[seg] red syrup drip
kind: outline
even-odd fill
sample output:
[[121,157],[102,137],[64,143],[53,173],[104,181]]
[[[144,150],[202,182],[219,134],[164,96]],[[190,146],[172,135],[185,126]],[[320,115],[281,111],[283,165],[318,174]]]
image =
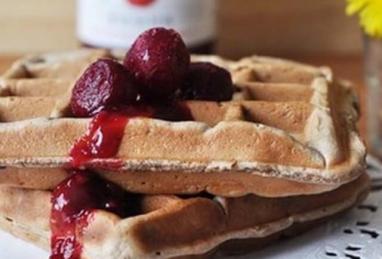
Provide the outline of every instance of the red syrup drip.
[[[144,106],[138,106],[136,107],[125,107],[116,111],[102,111],[92,118],[87,131],[86,134],[76,141],[70,152],[71,162],[71,167],[75,168],[79,168],[83,166],[92,159],[101,158],[112,158],[117,154],[121,141],[124,134],[124,130],[130,118],[139,117],[152,117],[153,113],[152,107]],[[116,167],[115,162],[111,167]]]
[[[92,118],[87,131],[85,135],[78,139],[71,149],[70,153],[71,161],[71,167],[76,168],[80,168],[92,159],[101,158],[112,158],[117,154],[122,138],[124,134],[124,130],[130,118],[139,117],[152,117],[172,121],[194,120],[188,107],[182,103],[175,102],[167,105],[155,106],[155,107],[144,105],[130,106],[121,108],[117,111],[102,111]],[[118,163],[115,162],[105,167],[116,169],[118,168]]]
[[52,204],[50,224],[52,233],[51,240],[51,254],[50,259],[79,259],[82,252],[82,237],[84,231],[92,219],[92,215],[95,210],[103,210],[111,212],[123,218],[140,214],[140,195],[128,193],[120,187],[99,177],[97,174],[88,170],[82,171],[74,171],[67,179],[62,182],[53,190],[51,200]]
[[[140,210],[139,201],[140,195],[128,193],[118,186],[101,178],[95,173],[88,170],[76,170],[53,190],[51,202],[52,206],[50,223],[52,232],[51,241],[52,254],[49,259],[79,259],[82,252],[82,234],[92,219],[92,215],[95,210],[105,210],[118,215],[122,218],[137,215]],[[130,118],[139,117],[152,117],[172,121],[193,120],[191,113],[186,105],[178,102],[165,105],[155,106],[139,105],[132,107],[124,107],[110,111],[103,111],[92,118],[87,131],[73,146],[70,152],[72,168],[80,168],[91,160],[97,158],[111,158],[117,154],[126,126]],[[115,167],[114,163],[111,167]]]

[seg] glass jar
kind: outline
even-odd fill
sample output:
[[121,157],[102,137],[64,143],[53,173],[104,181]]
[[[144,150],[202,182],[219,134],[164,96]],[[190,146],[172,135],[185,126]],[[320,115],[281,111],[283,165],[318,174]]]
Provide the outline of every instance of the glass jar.
[[366,36],[364,36],[364,46],[365,78],[367,89],[367,135],[369,152],[370,152],[382,159],[382,39],[377,39]]
[[86,46],[99,47],[111,49],[125,49],[129,48],[138,35],[149,28],[161,26],[175,29],[181,34],[189,48],[196,53],[211,53],[216,37],[216,28],[215,24],[216,12],[216,0],[107,0],[77,0],[77,36],[81,43]]

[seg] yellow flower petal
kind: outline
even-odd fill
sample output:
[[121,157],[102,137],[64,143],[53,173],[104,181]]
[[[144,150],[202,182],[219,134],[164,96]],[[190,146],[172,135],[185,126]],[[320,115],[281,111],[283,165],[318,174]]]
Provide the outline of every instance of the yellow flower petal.
[[358,13],[360,19],[360,23],[363,28],[368,35],[375,37],[382,37],[382,0],[347,0],[348,5],[346,9],[346,14],[351,15]]
[[352,15],[360,11],[368,4],[369,0],[347,0],[348,4],[347,9],[346,7],[346,12],[348,15]]

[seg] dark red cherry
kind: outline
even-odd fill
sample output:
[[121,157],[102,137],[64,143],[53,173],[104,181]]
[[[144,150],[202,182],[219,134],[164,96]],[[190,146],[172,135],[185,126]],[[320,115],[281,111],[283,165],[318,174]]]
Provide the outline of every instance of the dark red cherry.
[[116,107],[122,104],[130,104],[136,102],[138,95],[138,91],[130,75],[122,65],[115,61],[110,59],[100,59],[89,66],[77,81],[72,91],[71,104],[71,108],[73,115],[80,117],[87,117],[92,116],[101,111],[115,107]]
[[154,28],[146,31],[140,35],[134,43],[124,59],[124,64],[128,71],[130,71],[139,85],[141,94],[149,100],[161,100],[166,99],[174,93],[180,86],[188,70],[190,62],[190,55],[180,35],[174,30],[162,28]]
[[190,68],[187,74],[186,78],[184,82],[181,90],[181,94],[182,98],[190,100],[198,100],[221,101],[226,101],[231,100],[234,92],[234,88],[231,77],[230,73],[226,70],[211,63],[207,62],[198,62],[196,63],[191,63]]

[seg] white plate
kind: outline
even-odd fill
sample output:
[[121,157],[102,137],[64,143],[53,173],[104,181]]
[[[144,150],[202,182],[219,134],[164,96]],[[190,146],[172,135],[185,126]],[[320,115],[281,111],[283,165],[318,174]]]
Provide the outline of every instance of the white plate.
[[[324,258],[333,259],[337,258],[344,259],[354,258],[361,259],[382,259],[382,191],[376,191],[371,193],[367,200],[362,204],[367,206],[362,206],[355,209],[343,216],[329,222],[307,233],[291,239],[282,241],[267,248],[257,252],[237,258],[243,259],[250,258],[278,259],[293,258],[316,259]],[[48,258],[49,254],[41,250],[6,233],[0,231],[0,259],[39,259]],[[372,177],[374,186],[382,188],[382,166],[374,160],[367,160],[371,165],[368,170]]]
[[42,250],[28,243],[21,240],[15,238],[7,233],[0,231],[0,259],[40,259],[49,258],[49,254]]

